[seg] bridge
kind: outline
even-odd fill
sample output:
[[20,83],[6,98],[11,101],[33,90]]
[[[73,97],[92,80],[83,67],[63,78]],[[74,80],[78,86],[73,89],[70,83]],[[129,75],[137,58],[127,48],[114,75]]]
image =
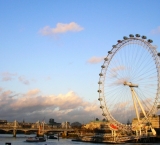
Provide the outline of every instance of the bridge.
[[37,136],[44,135],[44,134],[48,134],[49,132],[60,133],[64,133],[66,136],[67,132],[74,132],[74,129],[70,127],[67,126],[58,128],[59,127],[52,127],[47,124],[46,124],[43,122],[30,123],[26,128],[26,125],[25,127],[23,123],[19,123],[15,120],[14,122],[4,124],[0,124],[0,130],[2,130],[6,132],[11,132],[13,133],[13,137],[17,137],[16,136],[17,131],[21,131],[25,133],[30,132],[38,133],[37,134]]

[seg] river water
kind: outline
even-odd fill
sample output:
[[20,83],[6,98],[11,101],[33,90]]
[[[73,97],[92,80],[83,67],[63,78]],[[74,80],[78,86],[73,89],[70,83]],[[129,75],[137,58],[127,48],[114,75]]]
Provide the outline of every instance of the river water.
[[[10,134],[0,134],[0,145],[5,145],[7,143],[11,143],[11,145],[104,145],[106,144],[94,143],[90,143],[86,142],[88,143],[82,142],[74,142],[70,140],[72,139],[61,139],[60,137],[59,141],[56,139],[48,139],[46,142],[32,143],[25,142],[25,141],[28,137],[32,137],[36,135],[22,135],[24,134],[18,135],[18,133],[16,138],[12,137],[12,135]],[[124,145],[160,145],[160,143],[127,143]],[[120,145],[119,143],[118,145]]]

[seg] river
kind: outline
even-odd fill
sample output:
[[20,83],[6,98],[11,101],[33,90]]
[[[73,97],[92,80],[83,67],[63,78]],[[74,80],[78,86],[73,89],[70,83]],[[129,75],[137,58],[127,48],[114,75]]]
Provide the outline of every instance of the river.
[[[0,145],[5,145],[7,143],[11,143],[11,145],[102,145],[104,144],[96,143],[92,143],[78,142],[74,142],[70,140],[72,139],[61,139],[60,137],[59,141],[56,139],[48,139],[46,142],[32,143],[25,142],[25,141],[27,138],[32,136],[32,137],[35,135],[27,135],[21,134],[17,134],[17,137],[15,138],[11,136],[13,135],[9,134],[0,134]],[[160,143],[127,143],[124,145],[159,145]],[[118,145],[120,145],[119,143]]]

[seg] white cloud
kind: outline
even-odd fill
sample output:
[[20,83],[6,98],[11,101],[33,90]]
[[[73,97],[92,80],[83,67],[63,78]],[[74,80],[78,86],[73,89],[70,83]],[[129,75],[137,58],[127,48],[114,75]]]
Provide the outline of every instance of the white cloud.
[[28,96],[32,96],[36,95],[41,91],[38,89],[34,89],[29,91],[25,94]]
[[121,70],[125,70],[127,68],[124,66],[117,66],[117,67],[110,69],[114,72],[116,72]]
[[45,77],[45,80],[50,81],[52,79],[49,75],[48,77]]
[[118,66],[111,69],[111,75],[110,73],[111,77],[117,77],[118,73],[118,71],[124,70],[127,69],[123,66]]
[[160,26],[158,26],[158,27],[152,30],[151,33],[154,34],[160,34]]
[[98,57],[94,56],[92,57],[88,60],[86,61],[91,64],[95,64],[100,62],[104,60],[104,57]]
[[7,72],[3,72],[1,73],[0,74],[0,78],[3,82],[12,81],[16,79],[17,79],[22,83],[26,85],[29,85],[31,81],[32,82],[37,82],[35,81],[37,80],[33,79],[28,80],[23,76],[18,75],[20,74]]
[[3,81],[10,81],[18,74],[7,72],[3,72],[2,74],[1,72],[2,80]]
[[0,93],[3,89],[4,88],[0,88]]
[[28,80],[23,76],[19,76],[18,78],[20,82],[21,82],[26,85],[29,85],[29,80]]
[[4,97],[11,95],[13,92],[9,90],[8,91],[4,91],[2,94],[3,98]]
[[58,23],[57,24],[55,28],[51,28],[50,26],[46,26],[40,30],[40,33],[43,35],[48,36],[46,35],[51,35],[61,33],[65,33],[69,31],[74,32],[82,31],[84,28],[80,26],[76,23],[74,22],[72,22],[68,24]]
[[129,82],[129,78],[127,77],[123,77],[125,78],[116,79],[112,84],[111,82],[110,86],[120,85],[124,85],[124,82]]

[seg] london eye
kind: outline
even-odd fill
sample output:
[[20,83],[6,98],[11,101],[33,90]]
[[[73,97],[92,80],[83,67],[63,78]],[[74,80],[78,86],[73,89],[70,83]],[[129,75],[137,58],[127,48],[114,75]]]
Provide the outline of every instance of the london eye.
[[[159,57],[160,55],[157,51],[156,46],[152,45],[153,41],[145,36],[141,36],[138,34],[134,35],[130,33],[129,37],[124,36],[122,40],[118,40],[116,44],[112,46],[111,50],[110,50],[105,58],[103,63],[101,67],[101,71],[99,74],[99,87],[98,91],[99,95],[100,107],[102,110],[102,114],[110,123],[110,127],[115,130],[134,130],[137,126],[141,126],[140,129],[144,123],[149,122],[149,118],[156,113],[159,100],[160,96],[160,61]],[[136,118],[137,122],[134,125],[130,123]],[[153,134],[155,133],[153,129]]]

